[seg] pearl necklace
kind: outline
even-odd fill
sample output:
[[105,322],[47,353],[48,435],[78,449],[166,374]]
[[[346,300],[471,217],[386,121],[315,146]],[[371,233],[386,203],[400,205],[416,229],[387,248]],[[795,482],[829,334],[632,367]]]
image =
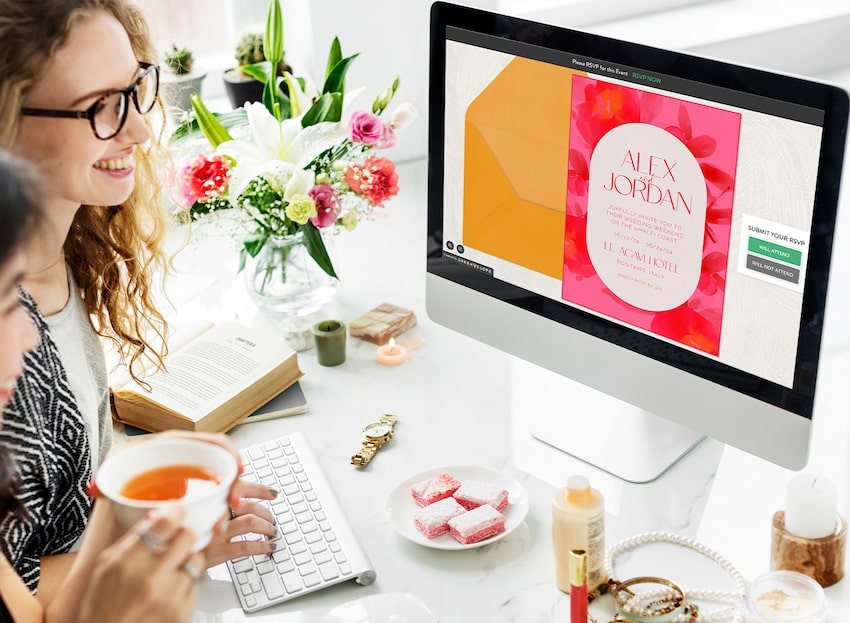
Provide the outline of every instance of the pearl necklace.
[[[685,547],[705,556],[717,564],[730,575],[736,586],[736,591],[721,591],[694,589],[683,591],[688,598],[720,603],[731,602],[731,604],[708,612],[699,611],[699,622],[729,619],[734,623],[743,623],[743,602],[747,589],[747,583],[739,571],[721,555],[693,539],[671,533],[661,532],[647,532],[626,539],[608,549],[605,556],[604,566],[607,577],[615,578],[613,563],[616,557],[623,552],[649,543],[668,543]],[[661,593],[657,597],[664,597]]]

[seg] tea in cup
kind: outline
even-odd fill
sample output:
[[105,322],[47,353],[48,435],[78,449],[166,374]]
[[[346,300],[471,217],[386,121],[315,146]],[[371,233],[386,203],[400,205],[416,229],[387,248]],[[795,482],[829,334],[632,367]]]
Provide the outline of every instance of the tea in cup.
[[155,436],[148,440],[131,442],[114,450],[101,465],[96,476],[97,487],[103,495],[112,501],[117,517],[126,529],[141,520],[150,509],[176,503],[186,509],[182,524],[197,535],[193,551],[199,551],[209,543],[215,525],[227,511],[228,493],[237,476],[238,468],[236,459],[231,453],[217,445],[203,441],[179,438],[162,438]]

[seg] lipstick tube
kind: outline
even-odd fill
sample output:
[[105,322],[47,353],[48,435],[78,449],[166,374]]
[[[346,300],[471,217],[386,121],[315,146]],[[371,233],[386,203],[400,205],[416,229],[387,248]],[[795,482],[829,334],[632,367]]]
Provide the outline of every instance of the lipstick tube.
[[582,549],[574,549],[570,551],[569,562],[570,596],[570,617],[571,623],[587,623],[588,605],[587,564],[587,552]]

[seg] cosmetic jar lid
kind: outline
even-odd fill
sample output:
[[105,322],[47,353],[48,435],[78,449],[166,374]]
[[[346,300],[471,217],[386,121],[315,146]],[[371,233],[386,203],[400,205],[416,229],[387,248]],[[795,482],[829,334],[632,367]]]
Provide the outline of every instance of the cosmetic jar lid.
[[822,587],[811,577],[794,571],[780,570],[765,573],[751,582],[746,597],[748,621],[756,623],[820,623],[825,620],[827,601]]

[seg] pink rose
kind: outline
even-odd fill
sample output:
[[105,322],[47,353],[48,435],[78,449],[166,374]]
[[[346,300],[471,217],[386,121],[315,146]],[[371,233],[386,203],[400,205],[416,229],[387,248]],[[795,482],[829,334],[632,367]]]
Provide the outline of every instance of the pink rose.
[[381,141],[385,134],[384,123],[375,115],[366,111],[357,111],[352,114],[349,123],[349,137],[351,141],[370,146],[375,145]]
[[334,224],[341,210],[340,200],[336,192],[330,184],[321,184],[313,187],[308,194],[315,202],[316,206],[317,215],[310,219],[314,226],[318,228],[324,228]]

